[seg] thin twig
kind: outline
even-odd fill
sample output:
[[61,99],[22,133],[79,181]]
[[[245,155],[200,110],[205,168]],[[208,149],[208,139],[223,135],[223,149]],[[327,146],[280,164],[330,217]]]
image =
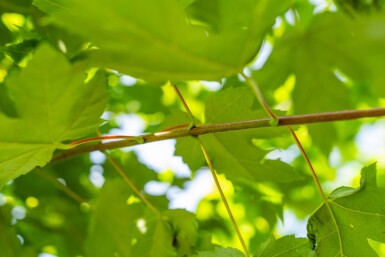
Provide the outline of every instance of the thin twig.
[[[272,127],[269,123],[271,119],[267,118],[262,119],[248,120],[243,121],[229,122],[214,124],[200,125],[193,128],[189,129],[188,125],[178,126],[174,129],[161,131],[141,136],[143,143],[147,143],[171,139],[223,132],[260,128]],[[279,122],[276,126],[284,126],[319,123],[338,121],[351,120],[365,118],[385,116],[385,108],[374,108],[376,109],[362,110],[349,110],[334,112],[330,112],[311,114],[278,117]],[[101,143],[90,145],[86,145],[60,152],[54,156],[53,161],[62,160],[74,156],[99,150],[100,151],[119,148],[128,147],[140,144],[140,143],[131,139],[112,142]]]

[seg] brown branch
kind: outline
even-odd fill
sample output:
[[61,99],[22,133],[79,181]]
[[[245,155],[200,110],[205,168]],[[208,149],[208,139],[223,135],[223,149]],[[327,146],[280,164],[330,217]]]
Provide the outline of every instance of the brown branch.
[[[241,130],[257,128],[261,128],[272,127],[269,123],[271,119],[269,118],[265,118],[261,119],[249,120],[244,121],[230,122],[197,126],[191,129],[187,126],[171,130],[161,131],[141,136],[143,143],[147,143],[171,139],[215,133],[221,132]],[[278,117],[279,121],[277,126],[283,126],[307,124],[321,123],[326,122],[350,120],[364,118],[385,116],[385,108],[374,108],[376,109],[362,110],[352,110],[333,112],[328,112],[315,114],[311,114],[288,116]],[[128,147],[140,144],[137,140],[128,139],[112,142],[95,144],[91,145],[87,145],[61,152],[54,156],[53,161],[61,160],[84,153],[100,150],[100,151],[119,148]]]

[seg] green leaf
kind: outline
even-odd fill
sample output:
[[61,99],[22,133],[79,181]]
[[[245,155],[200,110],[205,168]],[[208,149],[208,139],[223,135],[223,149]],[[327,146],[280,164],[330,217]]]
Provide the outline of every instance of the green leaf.
[[[240,121],[264,118],[268,118],[266,112],[261,109],[257,110],[252,109],[255,98],[249,88],[244,86],[241,86],[236,88],[227,88],[211,95],[206,102],[206,108],[205,113],[206,123],[210,124],[217,123]],[[257,138],[269,138],[282,136],[287,134],[287,129],[280,127],[273,127],[269,128],[258,128],[245,131]],[[277,111],[275,112],[279,115],[283,114],[283,112]]]
[[[9,43],[12,39],[12,34],[6,26],[1,22],[0,23],[0,34],[3,36],[0,39],[0,44],[1,46],[7,44],[5,43]],[[1,12],[0,12],[1,15],[3,13]],[[0,51],[1,53],[1,49]]]
[[258,184],[252,181],[241,183],[237,183],[235,187],[233,201],[237,204],[242,204],[243,206],[247,206],[247,211],[243,220],[248,222],[251,224],[263,219],[267,221],[268,225],[256,228],[257,232],[249,241],[250,246],[249,250],[256,249],[258,244],[268,239],[270,234],[274,229],[279,219],[283,220],[283,193],[281,192],[275,187],[267,183]]
[[[252,139],[277,136],[287,133],[285,128],[273,127],[275,128],[265,128],[242,131],[238,131],[235,133],[218,133],[202,137],[212,156],[214,166],[220,173],[224,173],[228,178],[234,181],[239,180],[269,181],[286,183],[301,179],[299,173],[292,169],[289,165],[278,160],[264,160],[267,151],[261,149],[252,143]],[[251,110],[254,98],[251,92],[248,88],[229,88],[209,98],[206,105],[206,123],[216,123],[228,121],[235,121],[260,118],[268,116],[261,110],[256,111]]]
[[[273,128],[261,128],[245,131],[239,131],[231,133],[218,133],[210,135],[204,135],[202,138],[211,155],[215,168],[221,173],[223,173],[231,180],[240,182],[242,180],[272,181],[278,183],[287,183],[303,179],[300,174],[287,164],[278,160],[264,160],[264,157],[268,152],[259,148],[253,144],[252,138],[266,138],[283,135],[287,133],[287,129],[280,127]],[[263,110],[256,111],[251,109],[253,104],[254,98],[249,89],[245,87],[238,88],[229,88],[212,95],[207,101],[205,115],[206,123],[216,123],[264,118],[267,116]],[[202,164],[202,155],[199,143],[195,140],[191,139],[183,139],[177,141],[176,150],[176,154],[182,156],[184,161],[193,169],[199,168]]]
[[378,256],[368,243],[368,238],[385,244],[385,188],[378,187],[376,181],[376,172],[375,163],[362,169],[360,187],[355,189],[345,187],[335,190],[329,197],[328,202],[330,209],[324,204],[311,216],[308,222],[308,236],[313,242],[316,253],[320,256],[339,256],[360,257],[358,256],[373,257]]
[[[260,128],[247,131],[239,131],[231,133],[220,133],[202,136],[206,146],[212,153],[212,157],[215,165],[219,172],[225,173],[230,178],[240,177],[249,179],[256,176],[258,179],[262,179],[266,176],[259,173],[255,173],[263,169],[270,180],[284,181],[286,182],[298,179],[298,174],[291,169],[289,165],[277,161],[266,160],[264,165],[260,163],[267,152],[253,145],[252,138],[266,138],[280,136],[287,133],[287,129],[280,127],[272,128]],[[206,123],[217,123],[264,118],[267,116],[264,111],[260,110],[256,111],[251,109],[253,104],[254,98],[249,89],[244,86],[239,88],[229,88],[214,94],[207,100],[205,113]],[[200,168],[205,161],[201,152],[201,148],[197,140],[190,138],[177,139],[176,150],[176,154],[182,156],[184,160],[189,166],[193,170]],[[183,119],[184,114],[178,114],[174,113],[168,120],[176,120],[175,124],[180,124],[183,120],[186,124],[187,119]]]
[[200,168],[204,166],[206,163],[200,146],[196,139],[188,137],[189,138],[183,138],[177,139],[177,142],[175,148],[175,155],[180,156],[181,156],[183,160],[189,167],[191,171],[196,171]]
[[128,86],[124,86],[120,90],[124,91],[119,93],[120,99],[116,99],[122,101],[129,102],[127,103],[134,102],[139,102],[139,107],[137,112],[148,114],[153,114],[161,111],[165,112],[168,110],[162,102],[163,93],[161,88],[156,86],[140,83],[142,84],[137,84],[132,86],[126,87]]
[[333,2],[336,2],[339,8],[341,8],[346,11],[347,11],[348,14],[355,15],[358,13],[361,13],[368,14],[373,11],[378,11],[384,8],[385,6],[385,2],[383,1],[377,1],[353,0],[336,0]]
[[173,245],[178,251],[178,256],[187,256],[190,254],[197,242],[197,237],[198,237],[196,224],[195,223],[195,218],[194,214],[188,212],[180,209],[170,210],[164,212],[163,214],[170,219],[169,223],[170,223],[174,234],[174,238]]
[[[120,256],[146,256],[150,257],[155,256],[163,257],[180,256],[185,256],[191,252],[194,248],[197,240],[197,234],[194,215],[184,210],[168,210],[158,215],[148,212],[143,204],[139,203],[128,203],[127,201],[132,193],[128,185],[120,178],[107,180],[101,192],[98,203],[94,211],[86,245],[86,251],[88,256],[113,256],[117,254]],[[94,246],[103,245],[102,249]]]
[[[116,156],[114,158],[122,168],[126,175],[133,181],[137,188],[143,190],[146,183],[153,180],[157,179],[156,173],[145,165],[139,162],[137,156],[132,152],[115,152]],[[104,177],[108,178],[122,176],[116,172],[116,168],[108,162],[104,165],[105,171]]]
[[[206,164],[201,148],[199,144],[196,139],[191,137],[185,138],[179,138],[176,143],[175,150],[175,155],[181,156],[183,160],[189,167],[193,171],[197,170]],[[171,127],[177,125],[183,124],[187,124],[191,123],[191,120],[187,113],[178,110],[178,111],[173,110],[170,115],[168,115],[163,123],[164,128]]]
[[85,248],[88,256],[102,257],[118,255],[123,257],[130,256],[133,241],[139,233],[136,223],[142,217],[144,210],[142,203],[136,203],[128,204],[127,200],[131,194],[131,191],[128,185],[121,179],[111,179],[105,183],[101,191],[97,205],[93,211],[93,215]]
[[198,254],[192,256],[195,257],[245,257],[245,255],[240,251],[236,249],[232,248],[221,248],[217,247],[216,249],[215,247],[215,251],[206,251],[198,252]]
[[46,45],[42,45],[36,50],[34,58],[29,62],[27,67],[19,74],[7,77],[6,83],[10,95],[14,101],[19,117],[14,119],[7,117],[0,113],[0,122],[2,130],[0,137],[0,148],[3,153],[0,157],[0,188],[8,181],[28,172],[37,166],[43,166],[51,159],[54,149],[65,149],[63,142],[81,137],[95,130],[101,121],[100,117],[106,105],[105,85],[106,81],[102,73],[98,72],[91,81],[85,83],[86,76],[81,65],[70,66],[62,55],[54,51]]
[[293,235],[289,235],[278,239],[272,237],[264,243],[259,247],[253,257],[269,257],[273,256],[278,257],[297,257],[312,256],[309,240],[305,238],[297,238]]
[[157,217],[152,216],[147,216],[146,221],[146,225],[147,231],[142,236],[138,238],[138,242],[133,246],[132,256],[156,256],[165,257],[178,256],[182,257],[187,256],[193,251],[197,242],[197,233],[194,214],[188,212],[184,210],[180,210],[167,210],[161,213],[161,215]]
[[17,111],[13,102],[9,95],[7,87],[6,87],[2,84],[0,84],[0,111],[4,113],[6,116],[15,118],[18,116]]
[[190,5],[196,1],[198,0],[178,0],[183,7],[186,7]]
[[[52,15],[55,22],[69,30],[88,38],[100,49],[93,54],[94,61],[105,67],[112,68],[127,74],[152,80],[172,80],[195,79],[216,80],[240,72],[254,57],[258,51],[264,35],[273,25],[277,16],[287,10],[291,1],[245,0],[240,1],[230,0],[219,0],[215,2],[214,10],[219,14],[219,19],[215,21],[218,25],[218,31],[208,31],[201,27],[191,24],[183,9],[182,4],[175,0],[143,0],[86,1],[35,0],[34,4],[46,12]],[[204,11],[207,6],[203,5],[200,10]]]
[[177,256],[173,243],[174,240],[172,228],[168,222],[168,219],[164,217],[151,215],[145,221],[146,230],[138,239],[137,243],[134,244],[132,252],[130,256],[145,256],[152,257],[150,256],[168,257],[172,257]]
[[21,61],[30,53],[35,49],[39,41],[35,40],[25,40],[19,43],[7,45],[6,49],[5,47],[3,52],[7,53],[8,56],[12,58],[15,63],[19,63]]
[[73,59],[77,58],[77,57],[81,58],[81,56],[77,56],[88,48],[89,43],[80,36],[76,34],[68,32],[67,30],[43,23],[38,23],[36,29],[39,34],[44,38],[44,40],[49,42],[59,50],[64,52],[67,57]]
[[[382,28],[385,21],[384,14],[367,17],[359,17],[354,20],[341,13],[322,13],[314,17],[310,24],[302,24],[300,16],[300,22],[297,26],[287,28],[286,33],[276,41],[272,53],[263,68],[255,73],[258,82],[262,89],[275,89],[281,86],[290,75],[295,74],[296,82],[292,94],[294,108],[296,113],[309,113],[342,110],[351,108],[351,94],[344,80],[348,80],[350,86],[361,83],[367,84],[375,95],[384,96],[383,86],[385,81],[382,68],[385,64],[385,52],[383,46],[385,42],[385,30],[376,28]],[[338,140],[335,128],[330,124],[322,125],[313,125],[310,132],[314,140],[327,155],[330,151],[334,143]],[[327,134],[328,140],[324,140],[323,134]],[[341,79],[341,73],[345,78]]]
[[297,77],[293,94],[294,107],[297,112],[308,112],[306,113],[343,109],[349,106],[349,91],[338,78],[334,71],[337,69],[353,79],[364,80],[365,70],[362,55],[366,55],[367,50],[358,48],[366,48],[368,43],[371,39],[367,36],[362,38],[355,35],[360,31],[356,26],[362,27],[362,21],[353,21],[339,13],[322,13],[314,17],[311,23],[306,28],[296,27],[289,27],[284,35],[276,41],[274,48],[269,58],[263,68],[255,73],[257,80],[262,88],[277,88],[284,82],[289,75],[293,74]]
[[[11,188],[14,196],[22,202],[27,202],[32,197],[38,205],[32,208],[26,203],[27,213],[26,218],[18,221],[15,225],[19,234],[23,237],[24,241],[23,248],[31,246],[38,251],[47,245],[54,247],[57,256],[73,256],[84,255],[84,245],[87,234],[87,229],[92,212],[90,212],[85,202],[92,204],[91,200],[95,195],[90,196],[91,192],[96,190],[88,179],[91,164],[86,156],[82,156],[74,158],[69,162],[57,162],[42,169],[36,169],[32,172],[20,177],[4,189],[5,194]],[[60,178],[60,182],[65,184],[67,189],[72,191],[72,198],[63,192],[63,187],[57,186],[60,185],[56,178]],[[17,256],[28,256],[21,254]],[[34,256],[38,256],[37,252]],[[79,201],[83,202],[81,205]]]
[[[282,163],[282,169],[273,169],[268,165],[262,164],[262,160],[267,152],[259,148],[253,144],[251,138],[243,132],[232,135],[210,135],[202,137],[205,144],[209,150],[215,168],[220,173],[225,174],[227,178],[233,181],[249,180],[256,181],[289,182],[298,178],[298,175],[289,166]],[[281,161],[276,160],[267,162],[271,164]]]
[[310,136],[311,134],[312,144],[319,147],[319,149],[326,155],[324,156],[329,156],[330,152],[331,152],[334,145],[338,140],[338,135],[336,129],[336,127],[332,124],[325,123],[323,124],[311,124],[307,126]]
[[20,231],[16,227],[11,213],[11,209],[15,206],[8,205],[10,204],[6,204],[0,207],[0,233],[1,237],[0,244],[0,252],[2,257],[20,257],[18,256],[33,257],[39,255],[32,247],[21,243],[20,238]]
[[20,256],[20,251],[21,253],[22,246],[18,238],[17,237],[17,233],[15,227],[11,225],[11,218],[4,214],[5,207],[1,207],[0,210],[0,231],[2,239],[0,241],[0,251],[4,257],[15,257]]

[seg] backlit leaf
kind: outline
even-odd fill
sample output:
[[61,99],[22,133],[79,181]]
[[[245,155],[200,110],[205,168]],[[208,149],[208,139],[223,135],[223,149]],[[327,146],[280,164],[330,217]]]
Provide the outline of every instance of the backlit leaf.
[[[287,164],[277,160],[264,160],[265,156],[268,152],[253,144],[252,139],[255,138],[277,136],[287,133],[286,128],[269,128],[253,129],[231,133],[218,133],[210,135],[206,135],[202,137],[206,146],[211,153],[215,168],[221,173],[224,173],[231,180],[240,180],[273,181],[277,183],[284,182],[290,182],[301,179],[298,173]],[[216,123],[228,121],[233,121],[262,118],[267,116],[263,110],[255,111],[251,109],[254,98],[251,92],[248,88],[230,88],[212,96],[207,102],[206,107],[206,123]]]
[[10,95],[14,100],[19,118],[9,118],[0,113],[0,123],[2,133],[0,133],[0,148],[3,152],[0,156],[0,188],[8,181],[28,172],[37,166],[44,166],[51,158],[54,150],[64,148],[63,141],[79,138],[95,130],[101,121],[99,118],[106,105],[105,86],[106,82],[102,73],[98,72],[91,81],[85,84],[86,75],[80,65],[70,66],[62,55],[54,51],[46,45],[42,45],[36,52],[34,58],[29,62],[27,67],[19,74],[7,77],[6,83]]
[[[294,109],[296,113],[309,113],[341,110],[351,108],[351,101],[348,87],[344,84],[348,80],[353,85],[363,83],[371,88],[373,93],[384,96],[383,86],[385,81],[382,68],[385,64],[385,52],[383,46],[385,42],[385,32],[382,28],[385,21],[385,15],[374,15],[370,17],[361,17],[353,19],[341,13],[322,13],[315,16],[309,25],[301,24],[301,18],[298,26],[288,28],[285,34],[276,41],[272,52],[263,68],[254,74],[262,89],[267,88],[275,89],[283,84],[290,75],[294,73],[296,80],[295,87],[292,93]],[[327,155],[337,139],[335,128],[329,124],[313,125],[310,132],[316,142]],[[328,140],[324,140],[323,134],[328,134]]]
[[174,246],[177,250],[179,256],[185,256],[191,253],[197,241],[198,234],[197,233],[197,228],[195,222],[195,218],[194,214],[193,214],[181,209],[175,210],[169,210],[163,213],[167,217],[171,219],[169,221],[174,232]]
[[195,222],[195,217],[193,214],[181,209],[175,210],[168,210],[161,213],[160,216],[148,215],[146,218],[146,223],[147,231],[138,238],[138,242],[133,246],[132,256],[144,256],[153,257],[151,256],[168,257],[177,256],[179,257],[190,256],[189,254],[194,250],[198,235],[197,234]]
[[[185,162],[193,172],[197,170],[206,164],[201,148],[199,144],[196,139],[191,137],[186,138],[179,138],[176,143],[175,150],[175,155],[183,157],[184,164]],[[166,128],[181,124],[185,124],[187,125],[191,122],[190,118],[187,113],[180,111],[172,111],[170,115],[168,115],[163,123]]]
[[336,189],[327,200],[331,210],[324,204],[311,216],[308,222],[308,236],[312,240],[316,253],[320,256],[342,256],[357,257],[362,256],[373,257],[378,256],[368,243],[368,238],[385,244],[385,188],[377,187],[375,163],[362,169],[360,187],[355,189],[344,187]]
[[215,21],[219,27],[217,31],[208,31],[201,27],[190,24],[181,4],[174,0],[141,0],[63,1],[34,0],[34,4],[53,16],[54,21],[67,29],[90,39],[99,49],[93,57],[96,62],[105,67],[112,68],[127,74],[154,80],[171,80],[194,79],[216,80],[240,72],[246,64],[252,60],[258,51],[264,35],[273,25],[276,17],[287,9],[291,1],[245,0],[240,1],[228,0],[216,0],[213,7],[219,15],[219,19]]
[[2,207],[1,209],[0,207],[0,230],[1,234],[0,239],[0,251],[4,257],[15,257],[20,256],[22,246],[20,242],[17,237],[17,233],[16,230],[11,224],[10,214],[6,215],[4,210],[11,211],[7,208]]
[[273,256],[278,257],[298,257],[313,256],[308,239],[304,238],[296,238],[293,236],[285,236],[278,239],[273,238],[273,237],[264,243],[259,247],[253,257],[269,257]]
[[[141,203],[136,203],[128,204],[127,201],[131,193],[129,186],[120,179],[112,179],[106,182],[100,194],[97,206],[93,212],[93,215],[86,244],[86,252],[88,256],[102,257],[118,255],[124,257],[129,256],[132,249],[132,244],[139,233],[137,225],[138,220],[143,216],[143,207]],[[97,247],[101,245],[104,247]]]

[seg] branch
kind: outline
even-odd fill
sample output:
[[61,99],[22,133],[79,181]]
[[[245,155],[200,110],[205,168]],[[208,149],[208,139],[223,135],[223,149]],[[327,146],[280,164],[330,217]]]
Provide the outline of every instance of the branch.
[[[258,119],[242,121],[221,123],[217,124],[210,124],[198,126],[190,129],[188,126],[176,127],[175,129],[157,132],[141,136],[143,139],[143,143],[148,143],[171,139],[215,133],[221,132],[241,130],[257,128],[262,128],[271,127],[270,123],[271,119],[269,118],[265,118],[261,119]],[[278,117],[278,124],[275,126],[284,126],[319,123],[337,121],[350,120],[364,118],[385,116],[385,108],[374,108],[376,109],[362,110],[352,110],[333,112],[328,112],[315,114],[311,114],[288,116]],[[128,147],[140,144],[137,140],[128,139],[112,142],[95,144],[91,145],[87,145],[61,152],[54,156],[53,161],[65,159],[73,156],[98,150],[102,151],[104,150]]]

